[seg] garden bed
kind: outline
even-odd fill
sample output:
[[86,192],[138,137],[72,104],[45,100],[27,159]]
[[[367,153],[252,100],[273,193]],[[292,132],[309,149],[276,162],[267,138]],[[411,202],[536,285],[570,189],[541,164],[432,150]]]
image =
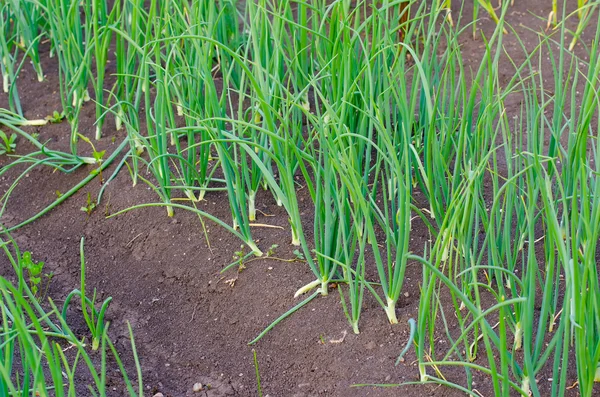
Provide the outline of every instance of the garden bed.
[[[204,225],[196,214],[175,207],[175,217],[167,217],[164,208],[148,207],[109,217],[133,205],[158,201],[156,194],[141,181],[134,187],[126,167],[106,186],[101,203],[89,215],[81,210],[89,193],[94,198],[102,187],[98,177],[48,214],[12,233],[22,250],[31,251],[35,259],[45,261],[44,272],[53,272],[47,293],[58,303],[80,282],[79,247],[81,237],[85,237],[88,288],[97,288],[100,298],[113,297],[106,319],[110,322],[110,334],[131,374],[135,374],[127,323],[132,325],[147,395],[257,396],[256,357],[262,392],[270,396],[459,396],[463,392],[433,384],[417,384],[391,388],[372,385],[419,382],[419,372],[414,349],[410,349],[398,366],[393,365],[409,339],[409,319],[417,318],[422,279],[422,265],[412,260],[407,265],[404,286],[397,307],[398,324],[390,325],[377,302],[367,294],[362,310],[360,334],[354,335],[343,312],[336,284],[330,286],[329,296],[319,296],[277,325],[255,345],[248,345],[262,330],[304,298],[294,298],[295,291],[315,278],[291,245],[288,217],[269,192],[258,192],[257,224],[251,228],[255,242],[267,256],[252,258],[221,273],[240,249],[249,252],[237,237],[208,220]],[[41,166],[30,171],[14,190],[0,221],[8,228],[32,216],[88,175],[90,167],[66,175]],[[40,119],[61,108],[56,59],[48,56],[48,47],[41,46],[41,55],[47,80],[39,83],[32,69],[25,67],[19,77],[19,90],[25,118]],[[533,49],[539,44],[538,33],[544,30],[551,2],[540,0],[514,2],[506,20],[517,30],[520,42],[511,33],[504,38],[504,47],[517,65],[526,60],[520,45]],[[56,150],[69,151],[69,125],[65,122],[27,129]],[[226,221],[231,216],[225,192],[209,192],[196,207]],[[479,64],[484,41],[472,39],[465,33],[459,41],[468,67]],[[111,153],[123,139],[126,133],[114,131],[112,120],[108,120],[96,148]],[[411,231],[409,249],[419,256],[430,235],[427,226],[415,221]],[[313,209],[308,191],[298,189],[299,208],[306,225],[307,240],[311,242]],[[79,130],[84,136],[94,136],[95,107],[92,102],[83,105]],[[474,371],[473,386],[482,397],[495,394],[487,376]],[[578,396],[576,364],[571,356],[568,374],[570,388],[565,395]],[[500,78],[509,81],[514,75],[514,65],[505,56],[500,63]],[[550,371],[536,377],[542,395],[550,395]],[[443,369],[448,380],[462,384],[463,368]],[[116,396],[126,392],[117,375],[106,381]],[[3,193],[22,169],[14,169],[0,180]],[[485,15],[477,24],[490,36],[495,24]],[[506,103],[506,110],[517,116],[522,102],[518,98]],[[22,140],[17,142],[18,155],[34,149]],[[2,274],[9,274],[10,264],[1,259]],[[192,390],[197,382],[205,386],[198,395]],[[552,68],[550,59],[542,59],[541,68]],[[440,334],[435,343],[442,345],[449,342]],[[8,108],[6,95],[1,95],[0,106]],[[104,173],[106,179],[115,168],[110,166]],[[5,166],[10,160],[2,156],[0,165]],[[584,33],[578,46],[588,43]],[[463,15],[472,15],[467,6]]]

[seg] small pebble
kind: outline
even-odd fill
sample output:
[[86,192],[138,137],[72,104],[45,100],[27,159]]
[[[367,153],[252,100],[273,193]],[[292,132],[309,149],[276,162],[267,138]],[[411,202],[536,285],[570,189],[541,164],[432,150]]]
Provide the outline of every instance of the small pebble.
[[193,392],[197,392],[195,393],[202,391],[203,387],[202,383],[195,383],[192,388]]
[[159,392],[153,395],[155,396],[152,397],[164,397],[163,393]]

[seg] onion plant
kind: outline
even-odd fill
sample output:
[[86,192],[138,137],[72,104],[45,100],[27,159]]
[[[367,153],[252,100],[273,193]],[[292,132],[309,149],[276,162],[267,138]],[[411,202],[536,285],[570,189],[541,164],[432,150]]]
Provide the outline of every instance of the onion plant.
[[79,115],[84,101],[89,100],[88,85],[90,77],[91,57],[92,52],[90,43],[94,41],[92,34],[91,2],[87,1],[83,3],[83,18],[81,14],[79,2],[61,0],[49,0],[44,4],[50,39],[59,63],[59,75],[61,100],[64,114],[71,127],[71,150],[73,154],[77,154],[77,147]]
[[35,2],[25,2],[14,0],[3,2],[0,12],[0,30],[3,34],[0,40],[0,69],[3,79],[3,92],[9,93],[9,107],[21,115],[20,101],[16,85],[16,79],[25,60],[30,60],[40,82],[44,78],[39,56],[39,45],[43,32],[39,32],[42,16],[40,5]]
[[37,76],[38,81],[43,81],[44,77],[39,56],[39,46],[42,34],[40,30],[42,15],[42,8],[36,1],[28,2],[13,0],[6,3],[10,3],[13,11],[13,24],[17,27],[19,34],[17,45],[24,51],[25,56],[29,57]]
[[[142,0],[129,0],[123,2],[120,12],[120,19],[117,25],[112,29],[115,34],[115,42],[116,81],[113,93],[116,99],[115,120],[117,131],[123,127],[123,119],[127,116],[131,125],[137,128],[138,122],[138,113],[145,67],[142,61],[144,54],[142,48],[146,42],[146,38],[150,39],[152,22],[150,18],[152,9],[148,10],[144,8]],[[132,140],[132,151],[139,151],[141,145]]]
[[[312,160],[311,165],[314,182],[307,178],[308,188],[311,194],[315,208],[314,223],[314,245],[317,255],[314,261],[310,258],[308,262],[317,279],[298,290],[296,295],[303,293],[318,285],[321,295],[328,295],[329,283],[334,279],[339,262],[346,263],[344,256],[347,252],[345,248],[347,241],[341,240],[344,235],[342,228],[349,226],[348,221],[343,218],[346,214],[342,212],[345,208],[344,202],[347,195],[347,189],[340,185],[334,171],[335,152],[327,141],[326,137],[322,136],[320,141],[321,145],[318,156]],[[329,134],[326,126],[320,133]],[[330,133],[328,138],[333,139]],[[347,230],[345,235],[349,237]]]
[[21,107],[18,92],[16,86],[16,59],[18,55],[17,38],[18,33],[16,24],[11,23],[12,15],[12,8],[9,2],[4,2],[0,9],[0,71],[2,75],[2,89],[4,93],[8,93],[9,105],[13,111],[21,113]]
[[[290,90],[286,85],[287,76],[285,76],[286,56],[285,50],[289,34],[287,28],[294,32],[299,30],[285,18],[289,13],[289,4],[271,4],[266,1],[260,1],[256,4],[248,2],[249,33],[245,47],[244,58],[251,63],[249,72],[253,75],[244,75],[240,80],[238,107],[232,113],[244,119],[250,119],[254,125],[277,133],[284,139],[274,140],[254,128],[246,128],[237,133],[250,136],[261,149],[256,152],[267,169],[267,174],[275,174],[271,160],[267,158],[267,152],[271,151],[280,165],[278,169],[281,189],[273,190],[278,205],[282,205],[294,195],[293,176],[297,168],[298,160],[291,145],[301,146],[300,142],[302,134],[302,107],[297,105],[303,98],[300,93]],[[255,217],[255,198],[259,185],[265,187],[270,185],[263,180],[264,174],[260,167],[253,166],[245,169],[248,186],[249,213],[251,218]],[[300,221],[287,204],[292,230],[292,244],[301,245],[296,231],[301,228]],[[247,100],[251,107],[245,111]],[[287,194],[287,200],[281,194]]]
[[92,0],[91,10],[92,28],[91,37],[93,41],[94,54],[94,58],[96,69],[96,76],[92,80],[94,86],[96,107],[96,128],[95,139],[101,138],[105,115],[105,77],[109,54],[114,32],[106,26],[109,25],[115,25],[120,19],[120,2],[115,2],[111,11],[108,10],[108,5],[105,0]]
[[[583,32],[592,20],[594,13],[598,7],[598,3],[593,1],[583,0],[577,0],[576,5],[576,11],[567,16],[567,1],[562,1],[562,16],[560,20],[562,25],[568,18],[577,16],[578,20],[577,27],[573,33],[573,37],[569,45],[569,50],[572,51],[580,38]],[[555,30],[559,28],[559,15],[558,0],[552,0],[552,10],[548,18],[548,27],[552,24],[555,26]]]
[[[195,121],[211,116],[222,116],[225,105],[226,91],[219,93],[213,81],[213,60],[220,52],[212,45],[197,38],[212,33],[218,26],[217,10],[214,4],[194,3],[190,9],[175,10],[179,14],[179,20],[174,19],[172,28],[182,35],[193,33],[193,36],[184,36],[178,41],[170,41],[166,43],[169,54],[167,67],[173,79],[169,85],[172,89],[170,94],[179,116],[183,116],[186,127],[175,129],[171,132],[177,152],[181,154],[177,159],[180,178],[179,185],[184,187],[184,194],[193,201],[203,200],[207,190],[219,189],[213,186],[209,187],[209,182],[224,182],[215,177],[215,173],[218,169],[218,161],[213,162],[213,148],[208,130],[204,128],[195,128]],[[224,84],[228,81],[230,74],[228,70],[222,70]],[[188,24],[193,27],[193,32],[188,32],[185,28]]]

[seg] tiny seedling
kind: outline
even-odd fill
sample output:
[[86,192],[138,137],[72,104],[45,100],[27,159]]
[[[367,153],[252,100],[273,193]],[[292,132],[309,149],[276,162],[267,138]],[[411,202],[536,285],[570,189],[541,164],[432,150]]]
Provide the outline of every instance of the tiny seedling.
[[237,265],[238,273],[240,273],[246,268],[246,264],[252,261],[248,259],[255,254],[253,252],[245,253],[243,244],[238,251],[234,252],[233,259],[234,261],[226,266],[221,270],[221,273],[224,273]]
[[[294,253],[295,257],[288,259],[281,258],[275,256],[276,250],[279,246],[276,243],[270,246],[265,256],[250,258],[255,255],[253,252],[245,253],[243,244],[238,251],[234,252],[233,259],[234,261],[225,267],[220,273],[223,273],[235,266],[239,267],[238,268],[238,273],[240,273],[246,268],[248,264],[254,261],[261,260],[271,260],[283,262],[293,262],[304,261],[304,257],[299,250],[295,250]],[[237,277],[234,279],[237,280]],[[228,280],[228,282],[232,280]]]
[[9,136],[8,136],[2,131],[0,131],[1,146],[0,147],[0,155],[5,154],[9,154],[14,152],[16,148],[16,140],[17,136],[14,133]]
[[78,135],[82,140],[90,145],[92,149],[93,162],[97,165],[97,168],[91,171],[91,175],[99,175],[100,183],[103,184],[104,180],[102,174],[102,165],[106,151],[107,150],[97,151],[93,143],[86,137],[80,134]]
[[53,124],[61,123],[65,117],[64,112],[53,111],[53,113],[52,114],[45,117],[46,118],[44,119]]
[[245,246],[241,245],[240,250],[235,252],[234,253],[233,258],[235,262],[233,263],[237,263],[238,267],[238,273],[241,273],[246,267],[244,263],[244,261],[249,256],[244,253],[244,247]]
[[103,157],[104,157],[106,151],[105,150],[98,152],[94,149],[93,154],[94,159],[95,159],[98,166],[96,169],[91,171],[91,174],[96,175],[98,175],[100,179],[100,183],[103,184],[104,180],[102,174],[102,170],[101,166],[103,161]]
[[54,273],[52,272],[48,272],[50,273],[45,273],[44,276],[46,279],[45,287],[44,292],[41,296],[40,294],[39,301],[45,300],[43,299],[48,295],[48,290],[50,283],[54,276]]
[[80,210],[86,213],[89,217],[95,209],[96,207],[96,201],[91,198],[91,194],[88,192],[87,196],[86,205],[81,207]]
[[275,255],[275,251],[279,246],[277,244],[273,244],[268,250],[266,254],[267,257],[271,257]]
[[27,270],[29,278],[29,283],[31,291],[36,298],[40,289],[40,285],[42,280],[42,271],[44,266],[44,262],[34,262],[31,257],[31,252],[27,251],[22,254],[21,263],[21,267],[22,271]]
[[304,260],[305,258],[303,254],[297,249],[293,251],[293,253],[296,257],[297,260]]

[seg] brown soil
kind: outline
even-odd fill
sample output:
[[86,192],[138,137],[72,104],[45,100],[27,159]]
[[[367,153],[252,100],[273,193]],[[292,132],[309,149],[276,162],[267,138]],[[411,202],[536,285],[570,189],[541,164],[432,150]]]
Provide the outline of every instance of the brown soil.
[[[217,226],[207,223],[207,236],[198,218],[190,212],[177,210],[174,218],[167,218],[164,208],[144,208],[108,219],[104,216],[136,204],[158,201],[156,195],[142,183],[133,188],[128,172],[124,170],[108,186],[99,208],[89,217],[80,210],[89,191],[94,198],[101,185],[95,180],[49,214],[13,233],[22,249],[32,251],[35,259],[46,261],[46,271],[55,272],[48,294],[58,301],[79,284],[79,240],[85,236],[88,288],[97,288],[101,299],[113,296],[107,319],[111,322],[111,336],[119,348],[132,377],[134,373],[126,322],[132,325],[142,366],[146,396],[161,392],[168,396],[196,395],[191,388],[197,382],[213,386],[206,396],[256,396],[257,392],[252,349],[256,350],[264,396],[451,396],[463,394],[453,389],[429,385],[405,386],[401,388],[351,387],[361,383],[398,383],[419,380],[413,349],[407,354],[405,362],[395,368],[394,361],[408,339],[408,318],[416,318],[419,294],[420,270],[416,264],[409,265],[404,296],[398,308],[399,325],[389,326],[382,310],[373,299],[367,299],[361,318],[361,335],[353,334],[343,314],[338,293],[333,289],[328,297],[319,297],[277,326],[252,348],[248,343],[276,318],[302,300],[293,298],[294,290],[315,279],[306,264],[268,259],[253,260],[240,274],[235,270],[220,274],[242,242]],[[31,216],[55,199],[57,190],[64,192],[88,174],[89,168],[65,176],[46,168],[37,168],[28,174],[14,192],[1,221],[9,227]],[[26,118],[41,118],[60,108],[56,60],[42,53],[47,80],[39,84],[32,70],[25,68],[19,80],[19,88]],[[285,229],[255,228],[254,235],[263,251],[277,243],[276,257],[294,259],[286,215],[266,192],[256,200],[260,211],[258,222],[278,226]],[[539,42],[536,34],[523,28],[521,23],[538,31],[546,24],[531,13],[548,16],[550,1],[516,1],[510,12],[510,19],[527,47],[532,48]],[[68,150],[69,125],[62,123],[38,128],[41,142],[51,140],[52,147]],[[224,219],[229,219],[228,203],[224,194],[210,194],[198,207]],[[97,146],[111,152],[125,133],[113,131],[114,122],[107,120],[104,137]],[[82,111],[81,133],[93,136],[94,105],[89,102]],[[474,59],[481,55],[483,43],[465,36],[462,40],[465,57],[472,53]],[[514,37],[507,36],[505,45],[518,62],[525,59]],[[416,228],[413,232],[413,250],[418,251],[428,237],[426,229]],[[494,394],[485,377],[475,373],[478,391],[486,397]],[[309,198],[303,197],[305,218],[312,219]],[[4,192],[16,174],[12,172],[0,181]],[[485,18],[480,24],[489,37],[493,23]],[[451,379],[462,379],[464,370],[448,373]],[[122,385],[115,381],[113,390],[117,396],[122,392]],[[21,139],[17,150],[22,153],[29,149]],[[6,275],[9,267],[2,258],[0,268]],[[510,64],[506,63],[506,80],[512,77]],[[7,107],[7,97],[1,95],[0,106]],[[2,157],[0,166],[9,161]],[[227,282],[236,279],[233,287]],[[576,387],[569,394],[577,395]]]

